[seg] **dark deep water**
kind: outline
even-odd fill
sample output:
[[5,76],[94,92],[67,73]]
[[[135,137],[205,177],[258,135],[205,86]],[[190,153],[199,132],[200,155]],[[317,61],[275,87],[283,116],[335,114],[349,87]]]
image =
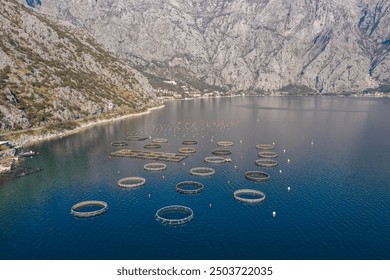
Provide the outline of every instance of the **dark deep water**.
[[[238,97],[218,99],[203,99],[167,103],[165,108],[154,111],[150,114],[98,126],[76,135],[30,147],[40,152],[39,156],[24,161],[27,166],[43,168],[44,171],[12,181],[0,187],[0,259],[390,259],[390,99],[330,97]],[[169,139],[159,151],[176,152],[184,139],[197,139],[196,153],[180,163],[167,162],[168,170],[152,173],[144,170],[143,166],[148,160],[109,157],[110,152],[121,148],[111,147],[111,141],[122,140],[133,134]],[[183,226],[163,226],[153,218],[158,208],[172,204],[185,205],[193,209],[195,219]],[[89,219],[77,219],[70,214],[71,205],[84,200],[102,200],[108,203],[110,209],[104,215]],[[278,155],[278,166],[273,168],[260,168],[253,163],[258,159],[256,144],[273,142]],[[234,142],[230,163],[214,165],[202,161],[223,140]],[[243,188],[252,188],[266,193],[266,201],[253,206],[233,200],[233,191]],[[183,180],[195,180],[203,183],[206,189],[200,194],[188,196],[177,193],[174,186]],[[116,186],[118,179],[129,176],[140,176],[146,178],[146,184],[137,190],[125,190]],[[244,173],[250,170],[263,170],[271,175],[271,180],[262,184],[245,180]],[[203,178],[190,176],[189,169],[198,166],[212,166],[216,172],[214,176]],[[127,148],[141,149],[151,139],[141,142],[131,142]]]

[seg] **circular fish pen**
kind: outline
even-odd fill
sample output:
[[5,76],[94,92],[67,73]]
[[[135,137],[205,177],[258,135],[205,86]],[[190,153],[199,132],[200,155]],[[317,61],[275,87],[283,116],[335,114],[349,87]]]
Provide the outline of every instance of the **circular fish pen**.
[[157,149],[161,148],[161,145],[156,143],[151,143],[153,144],[146,144],[142,147],[145,149]]
[[184,145],[196,145],[197,143],[197,141],[193,140],[185,140],[181,143]]
[[[108,204],[106,202],[102,201],[84,201],[76,204],[72,206],[71,210],[71,214],[76,217],[84,218],[88,218],[97,216],[102,214],[106,212],[108,208]],[[78,211],[86,207],[91,207],[92,206],[102,207],[97,210],[91,211]]]
[[139,177],[125,177],[127,178],[123,178],[118,181],[118,186],[122,188],[131,189],[137,188],[142,186],[144,185],[146,181],[145,178]]
[[228,141],[220,141],[216,144],[219,146],[227,147],[235,145],[233,144],[235,143]]
[[265,194],[262,192],[257,190],[251,189],[241,189],[234,192],[234,198],[239,201],[252,204],[263,202],[265,199]]
[[272,144],[257,144],[256,147],[257,149],[262,150],[270,150],[274,149],[274,145]]
[[229,161],[226,158],[218,156],[211,156],[209,157],[205,157],[204,160],[205,162],[210,163],[217,164],[221,164]]
[[[163,224],[172,225],[179,225],[184,224],[192,220],[193,218],[193,210],[190,208],[185,206],[177,205],[170,205],[172,206],[167,206],[159,209],[156,213],[155,215],[155,219],[159,222]],[[173,218],[165,217],[171,215],[173,214],[182,214],[187,215],[183,218]]]
[[203,167],[198,167],[190,169],[190,173],[195,176],[197,176],[204,177],[213,175],[215,172],[215,170],[211,168]]
[[[204,189],[204,185],[201,183],[193,181],[185,181],[178,183],[176,186],[176,191],[182,194],[186,194],[190,195],[197,194],[203,191]],[[191,187],[190,189],[187,187]]]
[[124,141],[115,141],[110,144],[113,146],[117,146],[115,147],[122,146],[127,146],[128,144],[128,142]]
[[132,141],[143,141],[147,139],[148,139],[148,137],[144,137],[135,135],[131,135],[127,137],[127,140]]
[[162,171],[166,169],[167,169],[167,165],[163,163],[149,163],[144,165],[144,169],[148,171]]
[[212,154],[220,156],[224,156],[231,155],[231,151],[226,149],[215,149],[217,150],[213,150],[212,153]]
[[169,141],[165,138],[156,138],[151,141],[154,143],[159,143],[157,144],[166,143]]
[[260,159],[256,160],[255,164],[261,167],[274,167],[278,164],[277,163],[275,160],[269,159],[263,158],[265,159]]
[[180,153],[187,154],[195,153],[196,151],[196,149],[191,147],[182,147],[184,148],[179,148],[179,150],[178,150]]
[[273,152],[260,152],[258,153],[259,157],[268,158],[275,158],[279,155],[277,153]]
[[258,182],[268,181],[270,179],[270,175],[267,173],[259,171],[249,171],[245,173],[245,177],[249,180],[255,181]]

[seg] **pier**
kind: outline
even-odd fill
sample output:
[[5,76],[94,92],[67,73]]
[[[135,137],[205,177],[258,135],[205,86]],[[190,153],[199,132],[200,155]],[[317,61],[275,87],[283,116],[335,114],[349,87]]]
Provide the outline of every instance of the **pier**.
[[121,149],[123,150],[116,151],[111,153],[110,155],[116,157],[124,157],[140,159],[145,159],[158,161],[175,162],[179,162],[183,160],[189,156],[182,154],[168,153],[164,152],[148,151],[141,150]]

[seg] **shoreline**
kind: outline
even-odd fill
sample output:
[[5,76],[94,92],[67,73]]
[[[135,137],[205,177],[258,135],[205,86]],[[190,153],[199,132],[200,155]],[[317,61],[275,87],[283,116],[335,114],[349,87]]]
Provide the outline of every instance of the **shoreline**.
[[21,137],[14,141],[16,147],[17,146],[28,147],[36,144],[76,134],[86,129],[102,124],[111,122],[140,116],[148,114],[155,110],[161,109],[165,107],[165,103],[161,105],[148,108],[144,111],[135,113],[131,113],[106,119],[99,119],[91,121],[87,121],[79,126],[73,129],[59,132],[58,131],[54,132],[49,132],[44,134],[36,135],[21,135]]
[[[203,96],[195,98],[168,99],[164,100],[164,104],[148,108],[144,111],[135,113],[130,113],[123,115],[105,119],[99,119],[99,117],[95,120],[90,121],[86,120],[84,124],[82,120],[80,125],[73,129],[61,131],[62,132],[57,131],[51,132],[35,135],[25,135],[24,136],[22,132],[20,137],[13,141],[16,146],[28,147],[36,144],[60,138],[79,133],[83,130],[90,128],[97,125],[120,120],[141,116],[150,113],[155,110],[165,108],[165,102],[180,101],[186,101],[200,99],[232,98],[235,97],[257,97],[261,96],[264,97],[268,96],[275,97],[279,97],[290,96],[290,94],[264,95],[244,95],[236,94],[238,95],[224,96]],[[360,97],[377,98],[390,97],[390,95],[383,95],[379,96],[371,95],[335,95],[334,96],[347,97]],[[293,95],[296,96],[312,96],[311,95],[300,95]],[[316,95],[319,96],[333,96],[333,95]],[[19,133],[16,130],[15,133]],[[30,130],[33,131],[34,129]]]

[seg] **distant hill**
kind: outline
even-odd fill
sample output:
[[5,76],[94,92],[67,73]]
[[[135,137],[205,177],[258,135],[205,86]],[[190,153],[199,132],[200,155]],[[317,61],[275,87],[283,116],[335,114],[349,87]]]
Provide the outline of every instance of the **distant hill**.
[[[125,63],[104,49],[90,36],[64,22],[60,22],[40,13],[17,2],[9,0],[2,0],[0,8],[0,131],[10,131],[42,126],[76,120],[118,112],[130,112],[142,110],[153,103],[155,96],[152,89],[145,78]],[[41,1],[30,1],[29,4],[40,5]]]

